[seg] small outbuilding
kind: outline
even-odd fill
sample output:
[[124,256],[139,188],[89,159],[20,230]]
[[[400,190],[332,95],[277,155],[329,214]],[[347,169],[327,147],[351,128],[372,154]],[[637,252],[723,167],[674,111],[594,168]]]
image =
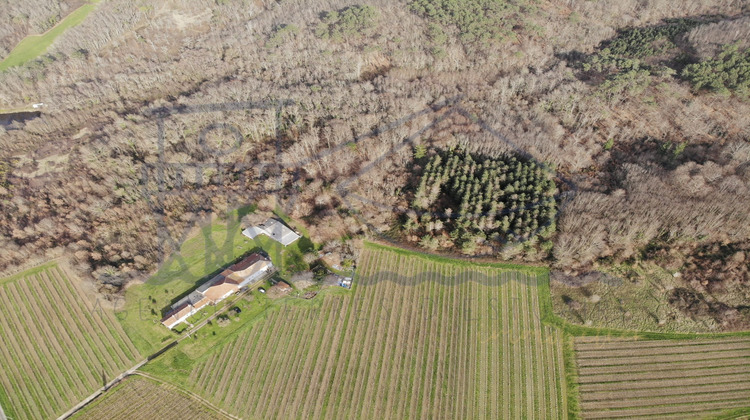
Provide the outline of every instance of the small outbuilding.
[[293,288],[287,283],[283,281],[279,281],[269,288],[267,294],[270,298],[275,299],[280,298],[287,295],[293,291]]
[[244,229],[242,234],[254,240],[258,235],[265,235],[285,246],[287,246],[298,240],[301,236],[282,222],[281,220],[274,218],[270,218],[261,224]]

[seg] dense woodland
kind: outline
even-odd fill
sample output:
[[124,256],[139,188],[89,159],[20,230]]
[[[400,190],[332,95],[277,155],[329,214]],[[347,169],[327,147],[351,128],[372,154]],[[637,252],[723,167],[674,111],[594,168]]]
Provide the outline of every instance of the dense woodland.
[[[9,269],[62,254],[70,256],[81,273],[91,274],[106,292],[116,292],[126,280],[148,276],[197,220],[252,202],[268,209],[279,203],[308,226],[316,242],[367,232],[388,232],[411,206],[409,190],[415,151],[404,140],[435,150],[462,143],[471,154],[497,158],[520,149],[576,185],[557,215],[547,263],[570,277],[619,264],[654,263],[683,275],[684,288],[702,296],[730,280],[735,288],[750,288],[746,257],[750,235],[750,103],[748,99],[748,3],[740,0],[682,1],[657,0],[587,1],[458,0],[446,1],[299,1],[189,0],[140,2],[109,0],[98,5],[83,23],[66,31],[41,58],[0,73],[0,108],[6,109],[43,101],[47,106],[39,118],[0,127],[0,269]],[[26,34],[42,31],[76,6],[74,2],[9,3],[0,14],[0,42],[1,57]],[[169,112],[192,106],[237,101],[266,101],[274,105],[250,109],[214,109],[189,113]],[[508,246],[496,252],[501,259],[540,261],[538,249]],[[716,263],[714,249],[732,251],[732,268]],[[242,141],[226,153],[211,152],[235,143],[237,132]]]

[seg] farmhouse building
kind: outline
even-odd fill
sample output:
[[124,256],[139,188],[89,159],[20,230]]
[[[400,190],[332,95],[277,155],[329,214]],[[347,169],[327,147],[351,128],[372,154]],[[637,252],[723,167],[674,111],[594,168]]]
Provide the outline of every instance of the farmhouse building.
[[274,218],[270,218],[263,223],[257,226],[253,226],[243,230],[242,234],[252,239],[253,239],[259,235],[265,235],[285,246],[287,246],[298,240],[301,236],[287,226],[280,220]]
[[170,310],[161,321],[167,328],[171,329],[178,325],[207,305],[218,303],[233,294],[263,279],[266,274],[273,272],[274,267],[269,259],[259,254],[253,254],[229,267],[221,273],[201,285],[187,296],[172,305]]

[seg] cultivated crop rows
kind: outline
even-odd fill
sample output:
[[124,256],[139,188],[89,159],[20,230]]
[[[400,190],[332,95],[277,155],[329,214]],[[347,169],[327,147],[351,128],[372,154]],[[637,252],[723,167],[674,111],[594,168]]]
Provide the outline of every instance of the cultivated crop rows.
[[198,420],[227,419],[225,416],[169,385],[156,383],[151,380],[132,375],[98,400],[73,417],[78,420],[102,420],[161,419],[194,419]]
[[750,407],[750,338],[734,337],[711,339],[638,341],[634,340],[578,337],[575,342],[582,410],[585,418],[636,418],[643,417],[674,418],[703,418],[717,415],[723,410]]
[[554,329],[541,325],[535,275],[484,267],[469,268],[386,251],[366,249],[360,262],[357,283],[352,295],[325,298],[320,307],[283,306],[252,326],[197,365],[191,376],[192,389],[225,410],[246,418],[551,418],[562,418],[567,414],[561,335]]
[[0,346],[0,386],[8,403],[2,403],[6,414],[15,419],[38,419],[56,417],[133,364],[138,358],[138,353],[110,312],[89,305],[76,285],[70,281],[59,267],[53,266],[41,272],[0,284],[0,336],[3,342]]

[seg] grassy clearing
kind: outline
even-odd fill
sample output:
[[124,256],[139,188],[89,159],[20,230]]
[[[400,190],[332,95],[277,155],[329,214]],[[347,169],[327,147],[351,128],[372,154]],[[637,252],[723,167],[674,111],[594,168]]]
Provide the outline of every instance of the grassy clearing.
[[176,333],[168,331],[160,322],[164,310],[181,297],[234,261],[249,253],[260,249],[256,243],[242,235],[240,229],[240,219],[253,208],[246,207],[233,211],[222,218],[214,217],[210,222],[199,228],[196,234],[182,243],[180,251],[170,256],[154,275],[144,283],[130,286],[126,291],[124,299],[115,303],[116,313],[125,330],[143,354],[149,354],[160,348],[166,343],[177,337]]
[[175,384],[187,386],[221,408],[238,415],[253,413],[261,418],[378,418],[436,417],[469,418],[486,413],[500,413],[508,406],[520,417],[565,418],[567,400],[562,361],[561,334],[542,326],[537,297],[537,269],[524,267],[524,273],[499,264],[477,264],[431,257],[368,243],[359,264],[357,281],[351,291],[335,288],[310,301],[288,298],[272,303],[257,295],[248,310],[256,304],[257,313],[234,332],[218,338],[202,331],[193,348],[179,346],[145,367],[147,371]]
[[72,417],[79,420],[96,419],[118,420],[139,419],[184,418],[207,420],[217,419],[226,419],[227,417],[174,387],[167,384],[160,383],[141,376],[131,376],[120,383],[112,390]]
[[52,44],[54,40],[66,30],[81,23],[89,13],[93,11],[100,0],[89,0],[88,2],[72,12],[56,25],[45,33],[40,35],[30,35],[24,38],[10,53],[0,64],[0,72],[12,67],[22,65],[46,52],[48,47]]
[[30,105],[26,105],[28,106],[24,106],[15,108],[0,108],[0,115],[5,114],[12,114],[22,112],[30,112],[34,111],[34,108]]
[[[659,334],[670,334],[674,337],[704,334],[719,334],[723,327],[711,316],[690,316],[673,305],[669,301],[672,291],[683,286],[684,280],[673,276],[673,273],[652,263],[643,262],[636,264],[622,264],[607,270],[605,280],[588,283],[580,287],[568,286],[559,282],[552,282],[552,296],[555,315],[572,324],[603,330],[639,331],[645,333],[655,333],[650,336],[655,337]],[[731,289],[724,292],[717,292],[716,299],[727,302],[742,302],[744,298],[740,292]],[[578,331],[587,335],[585,328]]]
[[16,419],[31,419],[55,417],[128,368],[140,358],[138,351],[128,338],[111,312],[90,301],[75,282],[55,263],[48,263],[0,281],[0,335],[4,340],[0,353],[0,401],[7,416]]
[[543,319],[546,324],[558,327],[570,336],[577,337],[583,336],[598,337],[603,336],[657,340],[680,339],[711,338],[750,337],[750,331],[728,332],[723,333],[701,332],[687,332],[642,330],[635,328],[623,328],[588,326],[579,325],[569,320],[567,316],[558,314],[557,309],[563,304],[559,299],[559,289],[551,293],[548,273],[547,269],[540,269],[540,275],[547,279],[539,283],[540,309]]
[[[240,220],[248,213],[254,211],[254,206],[245,206],[220,217],[214,217],[207,223],[197,229],[197,233],[183,242],[179,251],[168,258],[155,274],[144,283],[130,286],[126,291],[124,299],[116,303],[117,315],[125,330],[143,354],[150,354],[177,337],[182,328],[172,331],[167,330],[160,322],[163,312],[179,299],[238,259],[252,252],[265,251],[279,270],[278,276],[286,279],[294,273],[309,268],[304,259],[304,253],[315,247],[306,235],[292,245],[285,247],[265,236],[260,236],[253,240],[242,235]],[[250,306],[248,301],[242,300],[238,306],[243,310],[240,318],[244,321],[265,307],[266,298],[257,294],[260,304]],[[213,324],[202,329],[201,333],[222,336],[230,334],[233,328],[218,328]],[[192,317],[190,322],[197,322],[211,315],[229,301],[225,301],[218,307],[208,307]],[[291,223],[281,212],[276,214]],[[300,231],[304,236],[306,231]]]

